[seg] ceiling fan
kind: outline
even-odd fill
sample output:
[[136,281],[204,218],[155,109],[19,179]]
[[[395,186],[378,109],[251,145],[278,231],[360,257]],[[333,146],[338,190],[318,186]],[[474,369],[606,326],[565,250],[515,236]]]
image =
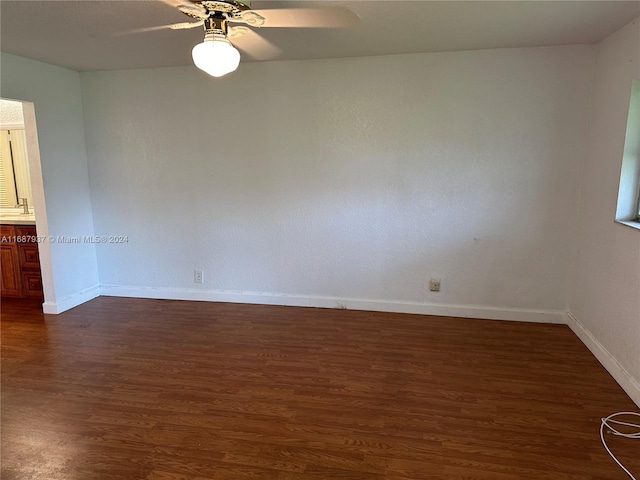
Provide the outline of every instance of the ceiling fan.
[[204,41],[193,48],[192,55],[195,66],[215,77],[220,77],[236,70],[240,61],[240,54],[233,44],[246,51],[253,57],[260,60],[271,58],[278,54],[280,50],[255,32],[252,28],[343,28],[353,25],[359,21],[358,16],[349,9],[339,6],[312,8],[264,9],[255,10],[251,8],[249,0],[244,3],[236,0],[160,0],[166,4],[171,5],[195,21],[138,29],[126,33],[134,33],[165,29],[179,30],[196,28],[202,26],[205,32]]

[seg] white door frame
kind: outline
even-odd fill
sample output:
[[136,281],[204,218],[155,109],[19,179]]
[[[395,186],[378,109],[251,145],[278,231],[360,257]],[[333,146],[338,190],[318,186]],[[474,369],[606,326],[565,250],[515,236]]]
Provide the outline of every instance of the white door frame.
[[34,104],[28,101],[8,99],[22,103],[29,170],[35,215],[42,283],[45,303],[51,304],[56,302],[55,290],[49,234],[45,196],[41,164]]

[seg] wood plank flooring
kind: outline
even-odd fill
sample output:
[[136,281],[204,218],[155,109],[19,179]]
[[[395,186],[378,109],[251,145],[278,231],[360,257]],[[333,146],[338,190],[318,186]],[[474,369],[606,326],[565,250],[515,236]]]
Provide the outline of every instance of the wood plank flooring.
[[[56,317],[41,314],[38,302],[2,300],[2,480],[41,480],[317,479],[400,480],[441,479],[535,479],[627,479],[605,452],[598,437],[599,418],[615,411],[638,409],[566,326],[323,309],[101,297]],[[611,438],[610,446],[637,476],[640,472],[640,441]]]

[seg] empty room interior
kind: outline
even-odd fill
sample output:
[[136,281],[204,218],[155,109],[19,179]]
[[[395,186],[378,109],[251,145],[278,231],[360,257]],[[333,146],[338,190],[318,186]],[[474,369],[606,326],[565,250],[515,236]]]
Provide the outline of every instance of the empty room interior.
[[487,479],[619,480],[640,478],[640,1],[277,1],[265,0],[0,1],[1,252],[1,477],[8,480],[437,479]]

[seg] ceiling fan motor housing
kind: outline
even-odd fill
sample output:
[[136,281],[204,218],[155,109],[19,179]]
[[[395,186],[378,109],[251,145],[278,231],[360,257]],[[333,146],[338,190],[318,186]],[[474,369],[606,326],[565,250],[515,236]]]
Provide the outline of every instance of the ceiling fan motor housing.
[[[265,21],[263,17],[251,10],[250,2],[244,3],[233,0],[226,0],[222,1],[216,0],[191,0],[194,8],[190,8],[188,3],[178,8],[186,15],[200,20],[219,19],[225,20],[236,23],[243,23],[253,27],[261,27]],[[210,28],[205,23],[205,29],[207,32]],[[219,27],[210,27],[213,29],[222,29]]]
[[205,30],[207,35],[218,35],[226,37],[228,29],[227,21],[225,16],[217,12],[206,19],[204,25]]
[[193,4],[193,9],[189,7],[189,4],[185,4],[180,10],[185,14],[191,17],[197,18],[201,18],[205,15],[210,16],[216,13],[224,14],[228,18],[240,18],[243,11],[250,10],[250,6],[247,4],[231,0],[227,1],[215,1],[207,0],[197,1],[191,0]]

